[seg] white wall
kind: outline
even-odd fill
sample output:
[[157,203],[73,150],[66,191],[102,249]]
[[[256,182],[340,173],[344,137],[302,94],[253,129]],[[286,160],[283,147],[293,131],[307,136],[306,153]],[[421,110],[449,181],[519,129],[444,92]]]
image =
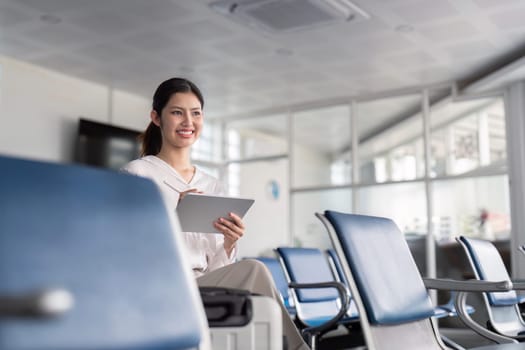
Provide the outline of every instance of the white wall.
[[[61,74],[26,63],[0,56],[1,73],[0,78],[0,154],[58,162],[68,162],[72,160],[74,141],[78,118],[82,117],[110,124],[111,113],[114,125],[141,130],[146,126],[149,118],[150,103],[147,99],[122,92],[115,91],[110,99],[111,90],[105,86]],[[113,101],[113,107],[110,111],[109,100]]]
[[[255,203],[246,216],[244,222],[246,226],[246,234],[239,243],[239,257],[251,257],[261,255],[272,255],[272,249],[278,246],[289,245],[289,188],[287,179],[288,159],[280,159],[273,161],[265,161],[242,163],[240,169],[241,182],[240,191],[240,197],[255,198]],[[281,192],[277,199],[272,198],[268,192],[268,183],[272,180],[277,180]]]

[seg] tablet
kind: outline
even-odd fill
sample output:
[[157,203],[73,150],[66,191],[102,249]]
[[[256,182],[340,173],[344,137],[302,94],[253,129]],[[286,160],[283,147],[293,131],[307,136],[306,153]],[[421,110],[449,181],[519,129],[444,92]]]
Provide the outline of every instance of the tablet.
[[216,220],[221,217],[228,219],[230,211],[242,218],[255,201],[253,199],[249,199],[233,197],[229,197],[189,193],[179,202],[176,210],[183,233],[184,232],[218,233],[218,230],[212,225]]

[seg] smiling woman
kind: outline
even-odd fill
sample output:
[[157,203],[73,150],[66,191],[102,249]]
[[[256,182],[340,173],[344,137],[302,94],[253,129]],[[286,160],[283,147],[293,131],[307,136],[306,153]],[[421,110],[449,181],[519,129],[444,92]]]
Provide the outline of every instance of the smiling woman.
[[[201,92],[194,84],[184,78],[173,78],[161,83],[154,94],[149,126],[142,135],[142,158],[132,161],[121,169],[128,173],[149,178],[156,183],[165,200],[168,210],[173,213],[181,200],[188,192],[197,192],[215,195],[223,195],[223,188],[220,181],[191,164],[191,148],[200,136],[203,126],[204,116],[202,111],[204,103]],[[213,225],[221,233],[183,232],[192,270],[199,286],[223,287],[249,290],[253,293],[271,297],[281,305],[283,320],[283,332],[288,340],[289,349],[304,349],[308,348],[281,302],[280,296],[266,267],[258,260],[242,260],[234,263],[237,255],[237,241],[244,235],[245,229],[242,219],[236,213],[229,213],[229,218],[218,218]]]

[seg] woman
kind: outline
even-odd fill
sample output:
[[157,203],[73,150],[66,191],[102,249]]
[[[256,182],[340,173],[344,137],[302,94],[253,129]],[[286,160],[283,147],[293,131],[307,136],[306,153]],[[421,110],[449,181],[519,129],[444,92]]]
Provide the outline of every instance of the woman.
[[[203,114],[202,110],[204,103],[200,90],[191,82],[182,78],[172,78],[160,84],[153,97],[152,110],[150,114],[151,122],[142,135],[142,158],[132,161],[123,167],[123,171],[152,179],[158,186],[170,210],[175,210],[180,199],[189,192],[199,192],[209,194],[222,194],[222,188],[218,180],[202,171],[192,164],[190,159],[191,147],[199,137],[203,127]],[[279,302],[283,316],[283,332],[286,337],[291,350],[308,348],[280,300],[280,296],[274,285],[270,273],[262,263],[254,260],[244,260],[234,263],[237,254],[236,243],[244,235],[245,229],[242,219],[234,213],[230,213],[230,220],[220,218],[213,224],[220,233],[216,234],[189,232],[183,232],[193,271],[199,286],[215,286],[244,289],[251,292],[271,297]]]

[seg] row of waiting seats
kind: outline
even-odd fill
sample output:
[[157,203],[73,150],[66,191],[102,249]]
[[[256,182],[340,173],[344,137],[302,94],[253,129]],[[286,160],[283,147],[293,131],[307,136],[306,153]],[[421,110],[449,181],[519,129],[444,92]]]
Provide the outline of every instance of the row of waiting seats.
[[[269,268],[284,303],[291,316],[296,318],[296,322],[311,345],[315,348],[318,341],[330,342],[322,348],[334,348],[338,346],[348,347],[348,345],[356,346],[363,343],[362,334],[359,324],[359,315],[356,305],[349,292],[349,283],[344,274],[340,260],[334,249],[328,249],[324,252],[316,248],[280,247],[275,249],[276,257],[256,257]],[[451,297],[447,303],[434,308],[434,318],[454,317],[458,315],[453,301],[455,293],[451,293]],[[339,332],[337,337],[333,335],[320,339],[326,333],[334,330],[336,328],[345,328],[345,333]],[[474,308],[466,304],[466,310],[468,314],[474,313]],[[447,343],[460,348],[450,340],[445,338]],[[316,283],[319,288],[322,284],[323,289],[311,289]],[[302,289],[303,285],[308,285],[310,289]]]

